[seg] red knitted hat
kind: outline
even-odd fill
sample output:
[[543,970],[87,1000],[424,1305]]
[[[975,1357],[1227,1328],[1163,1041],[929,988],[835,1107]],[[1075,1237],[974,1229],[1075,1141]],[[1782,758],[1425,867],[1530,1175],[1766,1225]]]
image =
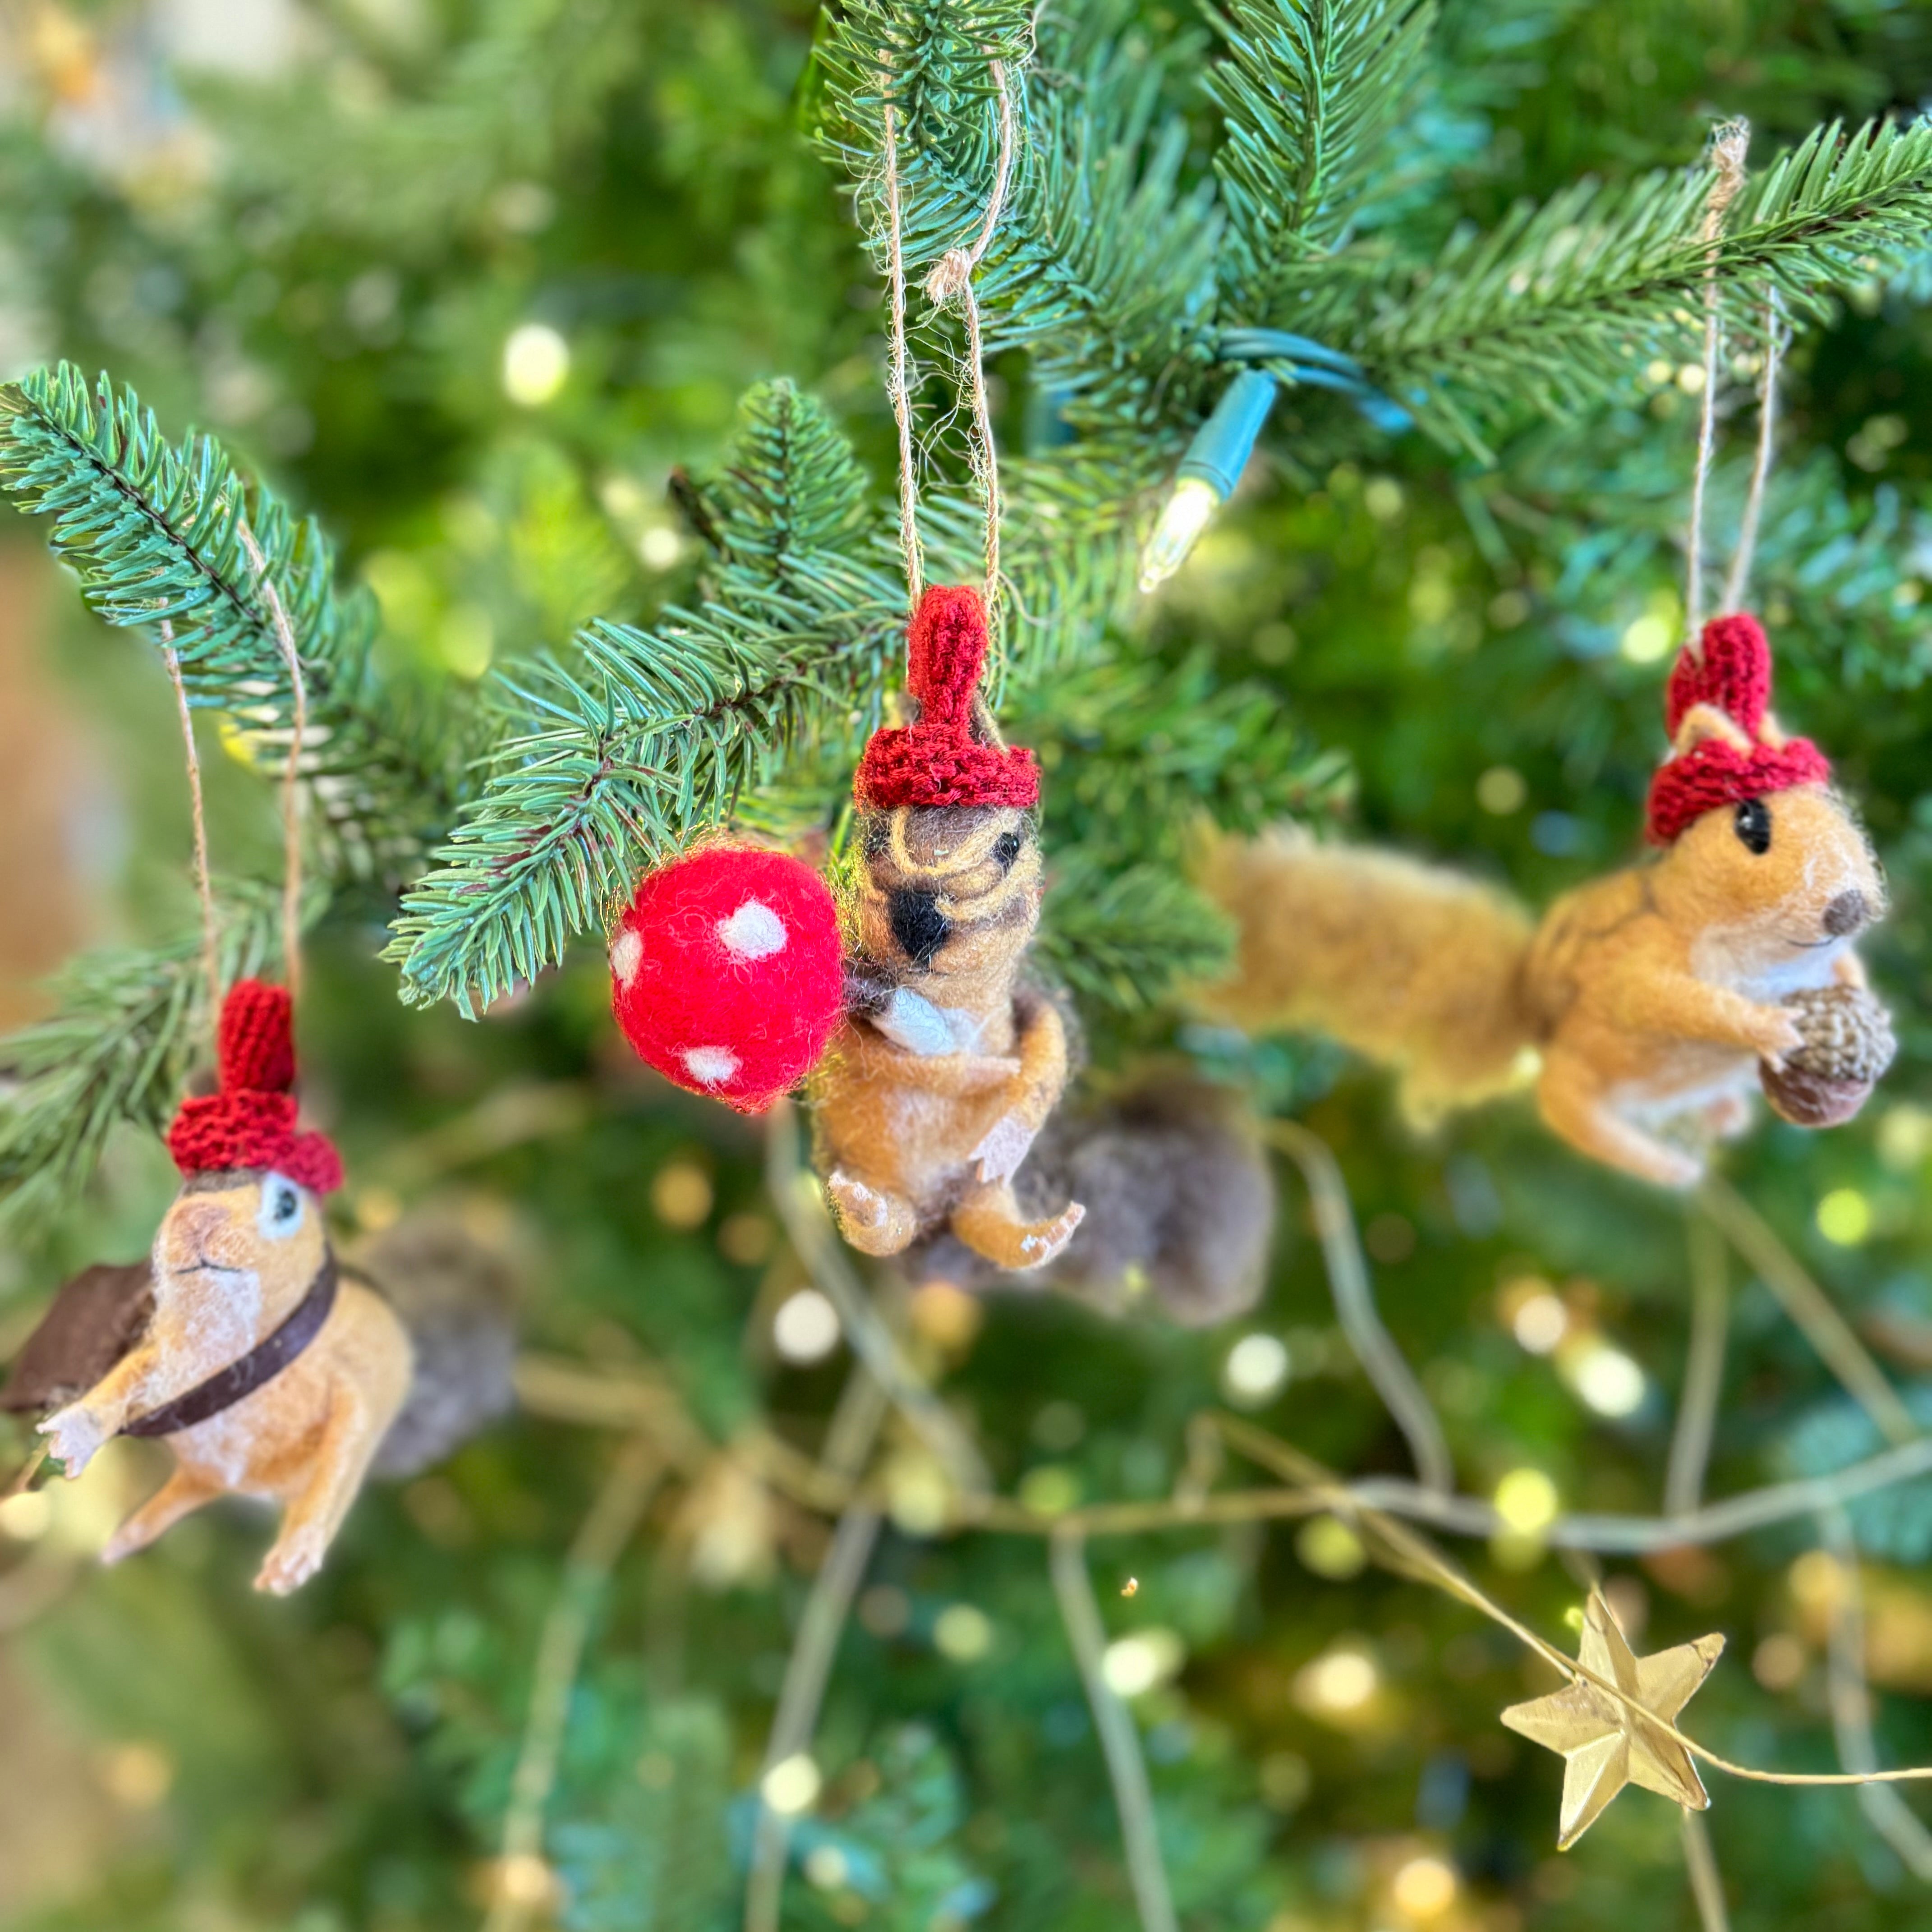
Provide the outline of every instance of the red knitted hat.
[[1646,834],[1653,844],[1669,844],[1704,812],[1803,784],[1826,783],[1831,776],[1828,761],[1810,740],[1794,737],[1774,746],[1760,737],[1772,690],[1772,661],[1765,634],[1754,616],[1739,613],[1711,620],[1703,628],[1702,659],[1683,651],[1668,682],[1666,723],[1673,741],[1685,715],[1697,704],[1709,704],[1725,714],[1753,742],[1748,752],[1717,738],[1706,739],[1666,760],[1654,776],[1648,797]]
[[166,1138],[169,1150],[183,1175],[244,1168],[271,1168],[320,1195],[340,1188],[344,1178],[340,1159],[331,1142],[320,1132],[296,1131],[297,1103],[290,1090],[295,1077],[290,994],[286,988],[245,979],[232,986],[224,1002],[217,1038],[220,1088],[215,1094],[184,1100]]
[[1039,800],[1039,774],[1030,751],[986,743],[971,736],[974,699],[988,645],[986,618],[980,595],[968,587],[932,586],[924,592],[909,630],[907,688],[920,704],[916,722],[904,728],[883,728],[872,734],[855,777],[854,796],[861,806],[885,809],[904,806],[1035,806]]

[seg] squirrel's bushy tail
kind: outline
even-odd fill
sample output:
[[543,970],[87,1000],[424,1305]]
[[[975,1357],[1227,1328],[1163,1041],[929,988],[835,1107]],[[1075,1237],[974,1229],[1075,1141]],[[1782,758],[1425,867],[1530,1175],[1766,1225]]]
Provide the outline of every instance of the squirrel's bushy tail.
[[1523,981],[1534,928],[1525,910],[1482,883],[1388,852],[1317,843],[1292,828],[1277,828],[1252,838],[1220,838],[1206,852],[1200,874],[1204,890],[1235,921],[1240,939],[1232,972],[1197,995],[1202,1012],[1251,1030],[1300,1029],[1324,1034],[1399,1072],[1405,1111],[1424,1124],[1518,1084],[1522,1054],[1538,1033]]
[[[1087,1213],[1064,1255],[1036,1274],[1004,1278],[1012,1286],[1034,1289],[1046,1282],[1114,1315],[1154,1308],[1184,1326],[1204,1326],[1232,1318],[1255,1304],[1265,1286],[1275,1215],[1275,1186],[1256,1118],[1244,1096],[1189,1073],[1154,1067],[1112,1091],[1070,1100],[1052,1116],[1014,1180],[1022,1211],[1044,1216],[1070,1199],[1079,1200]],[[916,1268],[964,1286],[984,1288],[1001,1280],[995,1270],[946,1232],[916,1252]]]
[[415,1360],[409,1396],[376,1452],[372,1466],[374,1474],[393,1479],[406,1478],[442,1460],[514,1406],[514,1283],[506,1258],[470,1234],[454,1218],[431,1210],[404,1220],[378,1238],[361,1258],[368,1277],[387,1298],[410,1333]]

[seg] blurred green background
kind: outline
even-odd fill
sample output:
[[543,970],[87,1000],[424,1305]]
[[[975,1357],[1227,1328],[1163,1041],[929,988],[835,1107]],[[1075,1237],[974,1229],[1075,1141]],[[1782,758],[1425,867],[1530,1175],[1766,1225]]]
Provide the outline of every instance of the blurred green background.
[[[752,382],[785,374],[813,391],[890,476],[878,292],[839,184],[802,131],[812,10],[755,0],[154,0],[0,6],[0,358],[10,373],[56,356],[134,381],[170,429],[211,428],[293,502],[314,510],[380,600],[392,666],[427,680],[476,680],[598,614],[639,620],[692,592],[697,544],[666,491],[673,467],[715,465]],[[198,1519],[110,1575],[88,1559],[125,1504],[153,1479],[140,1446],[123,1444],[86,1481],[0,1508],[0,1923],[32,1930],[400,1932],[481,1922],[515,1876],[497,1862],[502,1816],[565,1553],[604,1478],[610,1432],[525,1418],[466,1449],[447,1468],[362,1500],[328,1569],[288,1602],[251,1596],[262,1524],[238,1508]],[[1145,611],[1151,660],[1203,652],[1222,681],[1252,676],[1312,743],[1344,755],[1361,829],[1504,878],[1540,902],[1631,853],[1680,616],[1677,548],[1696,408],[1694,369],[1654,364],[1638,394],[1568,425],[1526,434],[1494,470],[1407,439],[1364,464],[1265,466]],[[1662,1802],[1621,1799],[1575,1852],[1552,1851],[1559,1768],[1498,1726],[1503,1704],[1548,1687],[1466,1611],[1384,1575],[1336,1528],[1192,1533],[1096,1546],[1099,1594],[1140,1719],[1177,1904],[1190,1928],[1551,1931],[1694,1924],[1676,1823]],[[758,1130],[671,1094],[631,1058],[594,949],[480,1026],[404,1010],[375,959],[384,910],[338,908],[314,947],[306,1098],[339,1136],[346,1239],[434,1210],[513,1262],[532,1347],[658,1365],[719,1451],[760,1426],[814,1446],[847,1365],[788,1359],[772,1320],[804,1281],[762,1196]],[[1898,895],[1869,950],[1904,1051],[1856,1125],[1828,1137],[1762,1127],[1732,1170],[1904,1383],[1932,1370],[1924,580],[1932,574],[1932,268],[1872,282],[1790,362],[1762,604],[1780,649],[1780,708],[1830,752],[1863,804]],[[1688,1266],[1678,1203],[1587,1168],[1500,1108],[1433,1142],[1406,1136],[1382,1082],[1323,1049],[1189,1034],[1170,1015],[1099,1037],[1103,1058],[1136,1044],[1191,1049],[1273,1108],[1293,1108],[1336,1148],[1365,1230],[1384,1309],[1443,1413],[1468,1488],[1539,1471],[1567,1506],[1654,1507],[1682,1372]],[[784,1923],[913,1930],[975,1924],[1055,1932],[1130,1922],[1112,1798],[1035,1540],[919,1533],[917,1458],[896,1448],[902,1504],[835,1672],[815,1754],[827,1780],[799,1837]],[[544,1886],[524,1902],[577,1928],[723,1927],[738,1922],[751,1796],[804,1592],[826,1527],[721,1456],[668,1484],[594,1605],[549,1807]],[[1764,154],[1833,118],[1913,112],[1932,86],[1932,10],[1914,0],[1535,0],[1432,138],[1461,145],[1442,230],[1586,174],[1621,177],[1697,154],[1714,112],[1751,116]],[[1186,1457],[1186,1418],[1238,1398],[1312,1454],[1352,1472],[1406,1467],[1400,1442],[1342,1343],[1296,1183],[1268,1298],[1218,1332],[1113,1323],[1053,1298],[914,1298],[914,1332],[974,1420],[1002,1486],[1046,1511],[1076,1498],[1159,1497]],[[166,684],[151,652],[93,624],[23,524],[0,549],[0,997],[10,1022],[38,1012],[38,978],[82,944],[180,930],[192,916],[182,780]],[[1616,1602],[1654,1649],[1714,1628],[1730,1649],[1690,1721],[1713,1745],[1751,1762],[1829,1768],[1822,1659],[1830,1580],[1810,1525],[1694,1556],[1613,1566]],[[1925,1890],[1845,1793],[1714,1784],[1711,1830],[1740,1929],[1932,1923]],[[1834,1466],[1876,1437],[1740,1270],[1713,1492]],[[1923,1484],[1859,1513],[1881,1747],[1892,1762],[1932,1760],[1932,1503]],[[0,1258],[0,1355],[65,1271],[140,1251],[171,1191],[161,1150],[130,1136],[83,1214]],[[218,865],[272,874],[273,801],[205,732]],[[1471,1552],[1498,1593],[1554,1635],[1581,1598],[1580,1576],[1553,1558],[1496,1564]],[[1092,741],[1046,746],[1056,784],[1104,767],[1104,683]],[[1484,0],[1450,0],[1438,33],[1452,63],[1486,22]],[[1001,364],[1002,440],[1028,436],[1023,362]],[[1195,16],[1124,8],[1150,37],[1193,30]]]

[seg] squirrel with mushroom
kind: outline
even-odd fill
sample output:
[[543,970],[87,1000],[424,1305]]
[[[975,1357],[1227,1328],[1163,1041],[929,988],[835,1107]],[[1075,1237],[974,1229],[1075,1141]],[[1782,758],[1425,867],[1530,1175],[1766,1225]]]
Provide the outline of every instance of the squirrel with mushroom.
[[1755,618],[1737,614],[1713,620],[1674,668],[1665,706],[1671,749],[1649,789],[1647,832],[1658,856],[1568,893],[1538,922],[1507,897],[1474,880],[1387,853],[1317,844],[1292,831],[1216,844],[1205,864],[1207,889],[1238,922],[1240,941],[1234,973],[1202,996],[1205,1010],[1242,1026],[1317,1030],[1400,1071],[1406,1110],[1423,1122],[1512,1088],[1533,1064],[1540,1112],[1552,1131],[1591,1158],[1667,1187],[1693,1185],[1703,1171],[1700,1154],[1666,1137],[1728,1138],[1749,1124],[1750,1088],[1761,1083],[1779,1112],[1804,1124],[1828,1125],[1854,1112],[1892,1054],[1885,1011],[1868,992],[1853,941],[1886,910],[1885,889],[1869,842],[1813,742],[1786,734],[1772,712],[1770,650]]
[[984,606],[972,589],[932,586],[922,596],[908,633],[907,722],[874,733],[855,778],[853,841],[860,861],[845,925],[824,880],[789,854],[739,846],[705,844],[644,877],[610,938],[614,1012],[639,1055],[675,1083],[754,1114],[802,1083],[811,1107],[817,1162],[841,1232],[854,1247],[975,1287],[1016,1276],[1055,1283],[1113,1310],[1148,1292],[1177,1321],[1210,1322],[1252,1304],[1264,1281],[1274,1206],[1271,1182],[1253,1124],[1233,1096],[1160,1070],[1058,1109],[1069,1072],[1069,1028],[1059,1004],[1028,970],[1046,882],[1037,820],[1040,777],[1031,752],[1004,745],[978,688],[988,642]]

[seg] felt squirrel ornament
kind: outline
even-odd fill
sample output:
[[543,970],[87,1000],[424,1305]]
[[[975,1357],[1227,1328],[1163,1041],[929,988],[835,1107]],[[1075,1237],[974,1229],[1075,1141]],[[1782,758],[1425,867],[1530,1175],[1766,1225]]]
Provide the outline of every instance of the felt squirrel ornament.
[[1036,821],[1040,777],[1030,752],[1004,747],[977,691],[988,640],[983,604],[970,589],[932,586],[922,596],[908,633],[908,724],[879,729],[868,743],[855,778],[855,840],[862,863],[849,955],[831,892],[803,862],[782,854],[710,845],[646,877],[610,941],[615,1016],[640,1056],[676,1083],[754,1113],[808,1078],[818,1160],[841,1232],[862,1252],[894,1256],[944,1229],[1002,1271],[1036,1270],[1060,1256],[1083,1216],[1078,1204],[1034,1215],[1018,1208],[1012,1180],[1060,1096],[1068,1073],[1066,1031],[1058,1009],[1021,976],[1040,910],[1044,878]]
[[[1772,662],[1764,632],[1748,614],[1713,620],[1672,670],[1665,709],[1671,751],[1650,786],[1647,830],[1656,857],[1568,893],[1540,921],[1482,884],[1388,853],[1317,844],[1288,831],[1217,844],[1206,860],[1205,884],[1240,928],[1237,966],[1201,1003],[1213,1015],[1244,1026],[1315,1029],[1400,1070],[1408,1111],[1424,1121],[1514,1087],[1533,1064],[1540,1112],[1551,1130],[1589,1157],[1658,1184],[1685,1187],[1700,1178],[1701,1155],[1666,1136],[1707,1140],[1743,1131],[1760,1079],[1790,1116],[1824,1124],[1854,1108],[1888,1054],[1889,1036],[1852,944],[1885,910],[1885,892],[1872,849],[1816,746],[1784,733],[1771,711]],[[1856,1022],[1866,1051],[1851,1053],[1831,1032]],[[1799,1077],[1812,1052],[1824,1055],[1817,1082]]]
[[816,1142],[830,1200],[848,1242],[870,1255],[896,1255],[944,1226],[969,1250],[1007,1272],[1030,1271],[1058,1258],[1084,1216],[1078,1202],[1035,1216],[1020,1208],[1012,1183],[1067,1081],[1067,1041],[1060,1010],[1022,971],[1039,919],[1045,875],[1037,831],[1040,774],[1030,751],[1005,746],[977,691],[988,642],[984,606],[971,589],[934,586],[923,593],[909,632],[907,691],[917,713],[906,725],[880,728],[868,743],[855,779],[855,837],[862,863],[846,1018],[812,1088]]
[[509,1402],[507,1326],[500,1308],[439,1309],[420,1342],[386,1297],[338,1267],[323,1217],[322,1198],[343,1182],[337,1150],[321,1132],[298,1130],[290,995],[285,988],[244,980],[228,990],[218,1029],[218,1090],[183,1101],[166,1138],[183,1180],[146,1262],[91,1268],[66,1286],[13,1366],[0,1408],[49,1413],[38,1426],[71,1479],[117,1434],[161,1438],[176,1461],[170,1480],[118,1528],[102,1553],[110,1564],[142,1549],[191,1512],[226,1493],[260,1497],[281,1504],[280,1527],[255,1582],[258,1589],[286,1594],[314,1576],[373,1464],[400,1474],[445,1452]]

